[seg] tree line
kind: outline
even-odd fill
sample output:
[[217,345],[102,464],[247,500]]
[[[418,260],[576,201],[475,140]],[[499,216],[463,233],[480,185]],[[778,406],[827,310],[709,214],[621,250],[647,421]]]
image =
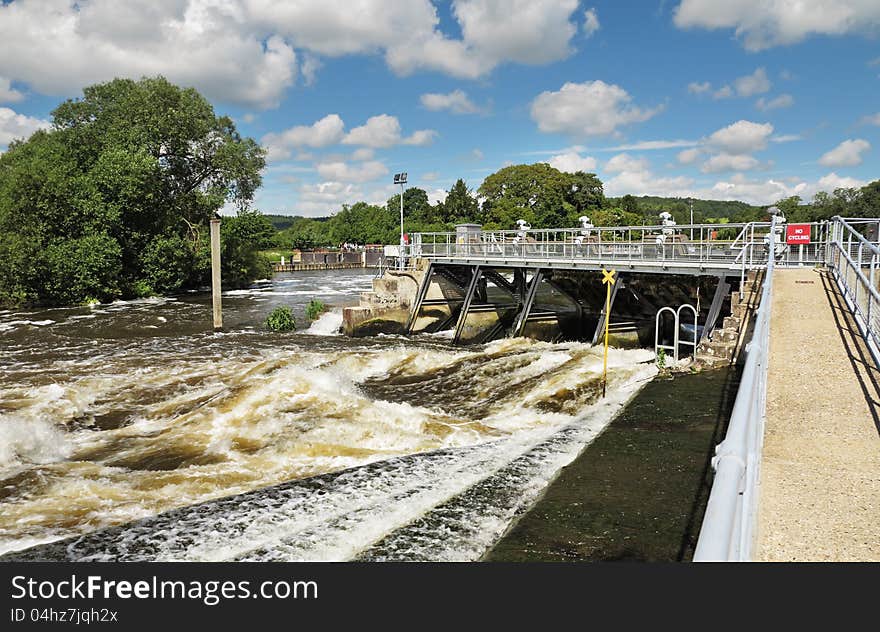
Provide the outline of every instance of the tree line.
[[[616,198],[603,196],[602,182],[592,173],[566,174],[544,163],[506,167],[487,177],[475,192],[461,178],[448,190],[446,200],[430,204],[426,190],[412,186],[404,192],[405,232],[434,232],[451,231],[457,223],[478,223],[488,230],[515,229],[517,219],[524,219],[536,228],[577,227],[580,215],[587,215],[595,226],[658,225],[660,212],[670,212],[678,224],[699,223],[741,223],[768,220],[767,206],[750,205],[744,202],[628,195]],[[396,244],[399,240],[399,195],[395,195],[384,205],[373,205],[362,201],[343,207],[330,217],[271,216],[277,230],[275,245],[280,248],[309,249],[350,243]],[[880,211],[880,179],[860,188],[839,188],[831,192],[818,192],[808,204],[797,195],[776,201],[789,222],[806,222],[826,220],[838,215],[845,217],[876,217]]]

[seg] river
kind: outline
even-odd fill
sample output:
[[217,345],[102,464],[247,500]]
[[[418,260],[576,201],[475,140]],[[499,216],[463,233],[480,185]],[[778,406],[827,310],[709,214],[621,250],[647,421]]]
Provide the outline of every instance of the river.
[[[224,293],[224,333],[210,332],[210,296],[198,294],[65,309],[0,311],[0,554],[64,539],[63,545],[42,548],[50,559],[209,560],[476,560],[539,495],[549,481],[607,426],[616,413],[656,372],[650,351],[612,350],[609,361],[609,397],[600,399],[601,350],[579,343],[552,344],[522,339],[507,339],[474,347],[453,347],[445,335],[351,339],[338,334],[342,305],[355,303],[360,292],[370,289],[371,271],[341,270],[282,274],[251,289]],[[291,305],[300,328],[285,334],[266,331],[262,322],[276,305]],[[304,316],[305,304],[314,297],[334,307],[312,324]]]

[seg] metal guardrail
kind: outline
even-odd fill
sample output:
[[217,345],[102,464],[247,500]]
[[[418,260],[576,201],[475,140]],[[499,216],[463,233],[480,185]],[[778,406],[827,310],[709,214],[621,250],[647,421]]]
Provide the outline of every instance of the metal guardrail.
[[[754,541],[755,514],[757,507],[757,487],[763,438],[766,400],[766,380],[768,360],[772,286],[775,257],[768,256],[761,297],[752,339],[747,348],[747,356],[725,439],[716,448],[716,454],[712,461],[715,474],[693,561],[748,561],[751,557]],[[771,247],[775,238],[771,229]]]
[[848,307],[852,312],[859,329],[875,362],[880,366],[880,292],[877,287],[880,280],[877,270],[880,263],[880,247],[863,236],[855,229],[871,223],[876,224],[878,220],[858,220],[835,217],[831,237],[831,244],[827,263]]
[[[444,232],[414,233],[405,249],[405,257],[449,260],[476,259],[505,261],[539,261],[581,263],[665,263],[700,264],[746,270],[764,267],[767,259],[770,227],[768,222],[678,225],[673,228],[661,225],[602,227],[583,229],[541,229],[488,231],[476,230],[466,233]],[[810,223],[811,243],[797,246],[777,245],[777,264],[782,265],[817,265],[826,263],[829,237],[829,222]]]

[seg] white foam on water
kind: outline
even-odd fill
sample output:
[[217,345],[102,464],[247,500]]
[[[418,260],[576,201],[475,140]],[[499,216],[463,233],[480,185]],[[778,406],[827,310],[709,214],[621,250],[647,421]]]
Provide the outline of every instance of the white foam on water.
[[[578,452],[613,416],[622,401],[657,369],[641,364],[651,352],[611,351],[609,399],[593,404],[579,394],[601,372],[601,356],[587,345],[539,343],[523,339],[497,341],[481,348],[432,348],[406,341],[361,347],[353,340],[340,349],[336,340],[323,341],[331,351],[300,348],[294,336],[289,347],[238,352],[236,348],[194,354],[187,347],[176,353],[157,345],[153,356],[144,355],[141,347],[132,347],[131,354],[87,355],[52,370],[72,376],[59,383],[0,391],[0,401],[16,407],[18,425],[8,425],[10,452],[1,456],[13,467],[53,462],[53,485],[0,506],[0,551],[150,516],[172,508],[348,468],[360,473],[321,496],[306,495],[297,508],[223,510],[207,524],[156,525],[149,537],[163,541],[160,559],[219,559],[277,557],[281,559],[350,559],[488,478],[497,476],[524,498],[542,487],[567,457]],[[439,391],[456,379],[473,383],[487,395],[479,415],[452,400],[421,405],[406,399],[406,384],[427,380]],[[479,518],[479,507],[462,514],[488,532],[467,537],[467,550],[477,550],[515,508],[509,503]],[[69,422],[107,415],[125,417],[125,423],[105,430],[80,428]],[[443,457],[417,458],[407,468],[385,466],[388,458],[436,451],[449,450]],[[557,399],[567,399],[572,409],[547,409]],[[232,524],[249,526],[246,536],[229,532]],[[387,385],[392,387],[376,397],[369,384]],[[449,553],[450,560],[465,556],[464,549]],[[433,547],[444,540],[441,533],[432,534]],[[413,542],[403,547],[418,558]],[[38,440],[27,444],[25,429]]]
[[342,309],[334,309],[320,315],[319,318],[312,322],[309,328],[304,332],[308,334],[323,336],[334,336],[340,334],[343,322]]
[[72,447],[61,430],[49,422],[37,420],[25,419],[6,414],[0,416],[0,477],[8,476],[16,466],[31,464],[44,464],[59,461],[67,457],[72,451]]

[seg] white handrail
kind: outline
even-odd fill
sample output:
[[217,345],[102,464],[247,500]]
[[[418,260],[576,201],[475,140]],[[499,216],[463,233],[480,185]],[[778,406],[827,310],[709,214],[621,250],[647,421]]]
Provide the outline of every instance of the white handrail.
[[775,215],[771,227],[766,270],[758,313],[751,343],[747,346],[747,356],[725,439],[716,448],[716,454],[712,461],[715,474],[693,561],[746,561],[751,559],[754,545],[758,483],[766,404],[766,386],[775,244]]

